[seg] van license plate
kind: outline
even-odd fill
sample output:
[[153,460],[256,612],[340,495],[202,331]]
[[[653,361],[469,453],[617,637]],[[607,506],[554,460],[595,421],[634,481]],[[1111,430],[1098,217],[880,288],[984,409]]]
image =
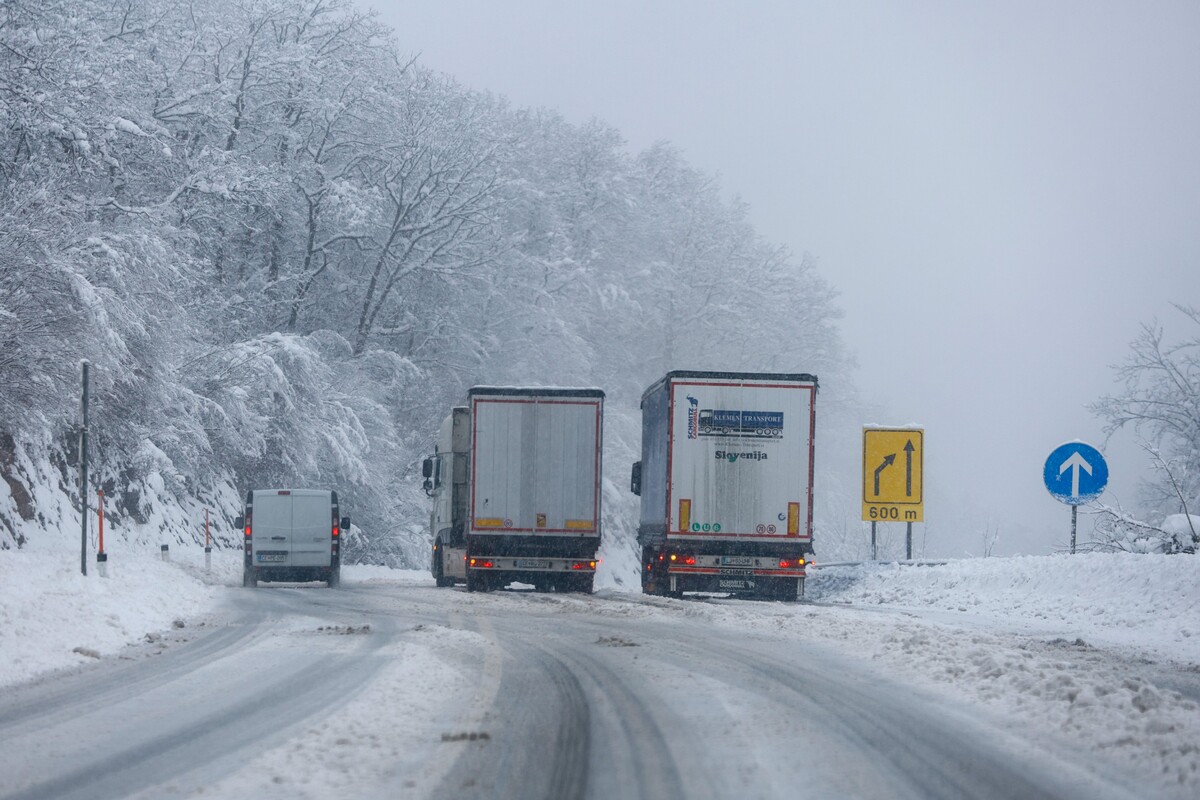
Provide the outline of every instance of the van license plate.
[[287,555],[283,553],[259,553],[258,558],[259,562],[282,562],[286,560]]
[[530,569],[548,569],[551,563],[547,560],[525,559],[517,559],[515,563],[517,568]]

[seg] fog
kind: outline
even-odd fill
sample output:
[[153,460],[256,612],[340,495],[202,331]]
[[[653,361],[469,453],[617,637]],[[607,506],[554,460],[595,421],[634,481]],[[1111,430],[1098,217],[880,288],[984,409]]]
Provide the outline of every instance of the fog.
[[1112,370],[1143,322],[1177,323],[1171,303],[1200,304],[1200,7],[1193,3],[799,3],[609,2],[589,4],[440,0],[436,3],[374,3],[384,20],[422,63],[524,106],[552,106],[577,123],[595,116],[619,128],[633,151],[667,139],[751,206],[753,221],[766,237],[818,258],[821,273],[840,291],[844,338],[858,356],[857,384],[876,411],[862,423],[924,425],[928,501],[917,537],[927,555],[981,555],[984,531],[999,531],[993,553],[1047,553],[1068,541],[1070,512],[1042,487],[1041,466],[1054,446],[1077,437],[1105,449],[1112,477],[1103,502],[1130,505],[1147,461],[1127,435],[1108,443],[1086,404],[1115,389]]

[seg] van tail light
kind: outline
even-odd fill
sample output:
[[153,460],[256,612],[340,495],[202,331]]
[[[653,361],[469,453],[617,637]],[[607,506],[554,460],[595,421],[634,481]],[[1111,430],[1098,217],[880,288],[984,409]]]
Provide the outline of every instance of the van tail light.
[[335,539],[339,537],[340,532],[338,527],[335,525],[332,529],[332,537]]

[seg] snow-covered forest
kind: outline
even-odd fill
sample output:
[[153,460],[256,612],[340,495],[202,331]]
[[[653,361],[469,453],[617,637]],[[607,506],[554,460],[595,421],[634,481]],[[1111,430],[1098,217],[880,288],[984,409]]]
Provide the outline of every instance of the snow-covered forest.
[[400,37],[345,0],[11,0],[0,7],[0,470],[10,490],[0,496],[0,548],[52,529],[78,530],[79,364],[91,362],[91,490],[103,489],[117,534],[154,543],[203,538],[203,508],[214,509],[219,542],[247,486],[322,485],[340,491],[355,520],[352,558],[416,567],[427,560],[418,467],[441,418],[476,383],[599,386],[607,391],[606,529],[614,534],[633,525],[625,482],[638,438],[635,417],[642,389],[670,368],[805,371],[821,377],[820,415],[833,415],[851,399],[833,292],[811,263],[757,235],[744,206],[666,143],[635,153],[602,121],[573,126],[552,111],[517,108],[423,67]]

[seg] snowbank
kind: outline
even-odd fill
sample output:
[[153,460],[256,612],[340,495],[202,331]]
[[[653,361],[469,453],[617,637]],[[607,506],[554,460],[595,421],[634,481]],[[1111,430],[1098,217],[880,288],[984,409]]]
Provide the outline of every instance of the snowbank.
[[118,651],[127,645],[172,628],[174,624],[202,614],[214,605],[219,591],[157,555],[125,551],[109,562],[108,578],[99,578],[93,554],[89,554],[88,576],[81,575],[79,557],[29,549],[0,551],[0,680],[0,686],[21,682],[47,671],[74,666]]
[[885,606],[911,610],[928,619],[991,630],[1084,640],[1092,646],[1101,645],[1135,654],[1144,654],[1192,665],[1200,665],[1200,558],[1183,555],[1138,555],[1111,553],[958,560],[941,565],[919,566],[880,563],[851,567],[832,567],[815,569],[807,585],[808,599],[819,602]]

